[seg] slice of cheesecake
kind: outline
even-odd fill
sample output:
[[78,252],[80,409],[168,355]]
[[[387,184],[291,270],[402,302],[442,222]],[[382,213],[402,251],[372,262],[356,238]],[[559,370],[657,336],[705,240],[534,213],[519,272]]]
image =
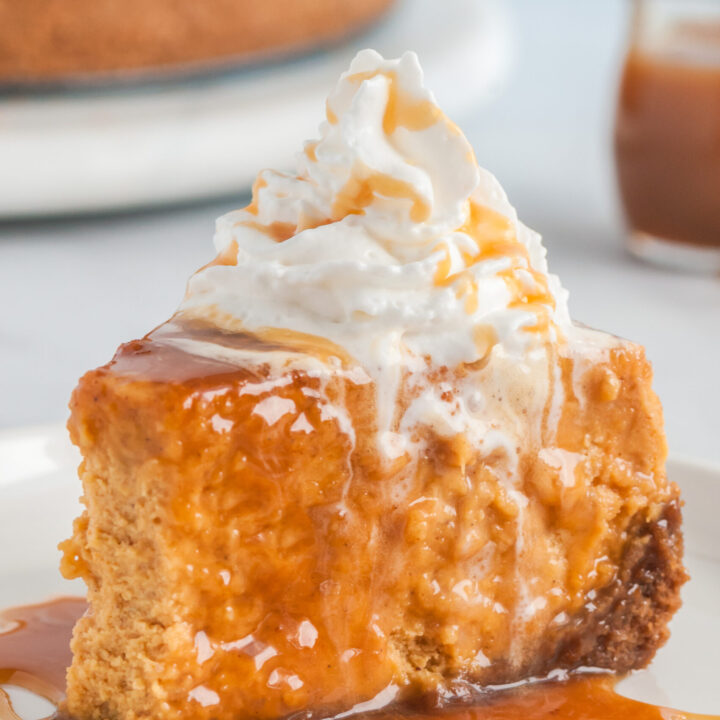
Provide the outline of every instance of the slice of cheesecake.
[[439,702],[468,699],[480,688],[590,666],[621,672],[646,665],[663,642],[684,581],[678,490],[665,476],[666,445],[649,365],[640,346],[570,323],[564,290],[548,272],[539,238],[520,224],[495,181],[478,168],[466,140],[435,106],[412,54],[391,62],[364,51],[331,95],[320,141],[306,145],[297,176],[261,173],[251,206],[218,222],[218,258],[195,275],[176,317],[141,340],[123,345],[109,364],[84,375],[72,398],[70,431],[84,458],[81,470],[86,508],[64,548],[63,573],[86,580],[91,611],[75,627],[66,709],[75,718],[280,718],[301,712],[321,716],[398,702]]

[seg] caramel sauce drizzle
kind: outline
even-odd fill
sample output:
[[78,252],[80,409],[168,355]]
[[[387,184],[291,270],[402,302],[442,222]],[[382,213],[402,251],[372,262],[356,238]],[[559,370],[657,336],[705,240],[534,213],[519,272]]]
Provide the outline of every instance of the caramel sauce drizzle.
[[[399,127],[403,127],[413,131],[422,131],[436,123],[448,119],[440,108],[428,99],[416,100],[402,90],[399,85],[396,72],[391,70],[375,70],[348,75],[347,81],[358,85],[377,76],[385,77],[389,81],[388,92],[388,98],[383,119],[383,131],[390,136]],[[329,114],[327,119],[332,123]],[[328,106],[327,112],[332,112]]]
[[[350,214],[363,214],[365,209],[378,196],[397,199],[408,199],[412,202],[410,216],[413,222],[422,222],[428,219],[432,208],[415,190],[411,184],[379,173],[373,173],[365,177],[353,177],[338,194],[332,209],[332,219],[323,221],[317,224],[340,220]],[[434,103],[426,99],[417,101],[399,89],[395,71],[373,71],[351,75],[347,80],[359,84],[380,74],[389,80],[388,99],[383,119],[383,131],[390,136],[399,126],[415,131],[423,130],[444,119],[455,132],[460,132]],[[288,223],[275,223],[268,225],[245,223],[252,227],[266,233],[280,243],[300,231]],[[246,210],[257,216],[258,191],[268,183],[259,178],[253,188],[253,200]],[[316,161],[317,141],[305,144],[304,152],[311,161]],[[338,117],[326,101],[326,117],[330,124],[337,124]]]
[[[615,679],[607,675],[578,675],[562,682],[540,682],[509,689],[478,693],[474,704],[450,705],[426,710],[394,705],[365,716],[374,720],[630,720],[720,720],[718,716],[689,714],[631,700],[617,694],[614,690]],[[71,661],[69,645],[74,624],[88,607],[84,599],[67,597],[40,604],[10,609],[0,615],[0,684],[23,687],[47,699],[58,707],[65,697],[65,672]],[[21,720],[13,708],[7,693],[0,688],[0,720]],[[192,704],[188,704],[188,717],[192,717]]]
[[305,144],[304,148],[304,152],[307,158],[312,162],[317,162],[316,149],[319,141],[310,141]]
[[326,362],[331,358],[338,358],[345,367],[350,367],[355,363],[347,351],[326,338],[285,328],[263,328],[253,332],[261,341],[268,344],[286,348],[292,351],[314,356]]
[[364,208],[369,206],[377,196],[396,199],[406,199],[411,201],[410,217],[413,222],[420,223],[425,221],[429,218],[431,211],[430,204],[416,192],[413,186],[409,183],[378,172],[362,177],[353,176],[337,194],[332,209],[333,220],[337,221],[351,214],[364,214]]
[[228,266],[237,265],[237,263],[239,248],[236,240],[233,239],[226,248],[222,251],[211,261],[200,268],[199,272],[213,266]]
[[250,204],[246,206],[245,211],[253,215],[257,216],[258,210],[259,193],[261,189],[267,186],[267,182],[262,175],[258,175],[252,186],[252,200]]
[[[265,233],[277,241],[281,242],[293,236],[297,230],[294,224],[288,223],[276,222],[266,225],[259,222],[246,221],[241,223]],[[207,265],[203,266],[201,270],[217,265],[237,265],[238,244],[234,239],[230,246]],[[261,189],[267,186],[267,181],[262,175],[258,175],[252,187],[252,199],[250,204],[243,209],[251,215],[257,216],[259,211],[259,194]]]
[[[468,218],[458,230],[474,239],[478,249],[476,254],[463,253],[466,267],[455,273],[451,273],[452,264],[449,249],[445,245],[443,258],[439,261],[434,280],[437,286],[457,285],[458,297],[466,297],[466,312],[471,314],[477,310],[477,284],[469,271],[475,264],[490,259],[507,257],[512,260],[512,265],[496,274],[506,282],[511,294],[510,308],[531,311],[537,316],[537,324],[524,328],[530,332],[542,333],[549,328],[551,321],[549,308],[555,308],[555,301],[549,289],[546,277],[532,267],[527,249],[517,238],[512,222],[506,216],[470,200]],[[528,290],[516,274],[519,269],[530,275],[535,284],[535,290]]]
[[276,222],[265,225],[254,222],[244,222],[243,225],[256,229],[266,234],[277,242],[282,242],[294,236],[298,231],[297,227],[294,223]]
[[[373,173],[366,177],[359,178],[353,177],[339,193],[332,210],[334,219],[340,219],[350,214],[361,214],[364,208],[370,205],[377,195],[397,199],[408,199],[412,203],[410,217],[413,222],[423,222],[429,218],[431,209],[427,201],[418,194],[411,184],[379,173]],[[456,132],[460,132],[436,105],[429,100],[417,100],[400,90],[395,71],[369,71],[348,76],[348,81],[357,84],[381,75],[389,80],[388,98],[383,119],[383,130],[386,135],[392,135],[400,126],[414,131],[421,131],[443,120]],[[326,110],[328,121],[332,124],[337,123],[337,117],[328,104]]]
[[338,124],[338,117],[329,105],[329,101],[326,101],[326,118],[328,122],[332,125]]
[[[214,366],[218,372],[236,372],[238,368],[221,360],[212,360],[172,349],[172,340],[177,337],[213,343],[222,347],[259,352],[277,352],[296,353],[314,357],[325,363],[338,362],[343,368],[352,368],[357,364],[346,350],[324,337],[284,328],[264,327],[248,331],[237,318],[218,310],[210,314],[211,324],[207,323],[207,308],[200,319],[186,313],[176,314],[171,320],[155,329],[143,340],[122,346],[112,362],[118,372],[127,371],[123,366],[127,359],[132,358],[131,364],[142,366],[145,377],[152,367],[161,366],[167,373],[163,378],[176,380],[187,376],[186,370],[192,367],[198,372],[209,374]],[[216,327],[224,327],[226,331],[219,331]]]

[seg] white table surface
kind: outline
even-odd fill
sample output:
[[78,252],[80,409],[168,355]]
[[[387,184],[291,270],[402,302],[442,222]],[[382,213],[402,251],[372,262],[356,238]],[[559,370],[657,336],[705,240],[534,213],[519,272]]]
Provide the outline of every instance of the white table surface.
[[[720,279],[670,273],[632,260],[622,250],[622,224],[616,202],[610,145],[610,134],[617,75],[624,40],[627,4],[618,0],[517,0],[508,4],[516,35],[515,64],[510,78],[493,103],[457,119],[474,145],[480,162],[497,174],[524,220],[544,234],[551,266],[571,292],[571,309],[576,320],[643,343],[655,367],[655,387],[663,401],[671,452],[720,463]],[[138,337],[170,315],[181,298],[188,274],[212,256],[211,235],[215,216],[247,200],[240,196],[232,201],[109,217],[0,225],[0,428],[63,421],[70,392],[82,371],[108,361],[119,342]],[[434,88],[442,104],[442,88]]]

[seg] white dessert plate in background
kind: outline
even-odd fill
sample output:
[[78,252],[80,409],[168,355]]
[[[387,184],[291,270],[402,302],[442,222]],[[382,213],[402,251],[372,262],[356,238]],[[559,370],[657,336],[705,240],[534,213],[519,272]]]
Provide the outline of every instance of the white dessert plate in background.
[[[70,534],[72,521],[79,511],[78,496],[82,490],[75,470],[80,456],[70,444],[64,426],[53,426],[0,431],[0,608],[42,601],[54,595],[83,595],[84,587],[79,581],[67,582],[59,576],[57,543]],[[720,713],[720,684],[717,680],[720,669],[720,524],[717,520],[717,511],[720,506],[720,468],[684,459],[672,459],[668,465],[669,474],[681,487],[685,502],[684,517],[687,565],[692,578],[683,591],[683,607],[672,622],[672,636],[667,645],[661,649],[649,669],[634,674],[620,683],[619,690],[633,698],[697,713]],[[23,691],[9,689],[22,720],[32,720],[47,714],[47,703]]]
[[247,189],[263,167],[289,168],[304,139],[315,137],[326,96],[357,50],[370,46],[392,58],[409,49],[419,53],[429,84],[448,113],[455,117],[485,98],[498,83],[508,65],[509,31],[500,0],[401,0],[389,15],[367,32],[339,47],[290,60],[192,79],[50,93],[0,93],[0,219],[123,209],[238,193]]

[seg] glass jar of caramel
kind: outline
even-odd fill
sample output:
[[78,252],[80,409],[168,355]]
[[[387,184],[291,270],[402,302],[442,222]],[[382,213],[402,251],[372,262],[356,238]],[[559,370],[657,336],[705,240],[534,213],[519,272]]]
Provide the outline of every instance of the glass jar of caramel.
[[615,137],[616,162],[621,196],[629,229],[629,249],[637,256],[681,268],[720,272],[720,0],[634,0],[630,44],[623,71],[618,104]]

